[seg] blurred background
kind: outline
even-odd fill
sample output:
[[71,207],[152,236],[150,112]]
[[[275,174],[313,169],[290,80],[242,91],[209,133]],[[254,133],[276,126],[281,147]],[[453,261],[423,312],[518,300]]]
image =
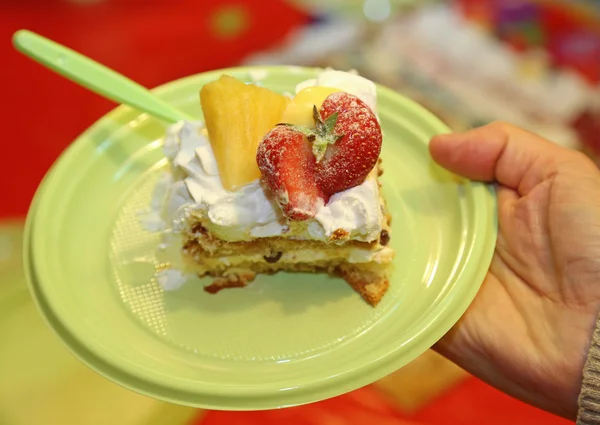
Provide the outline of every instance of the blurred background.
[[564,424],[568,422],[506,397],[430,351],[390,377],[358,391],[314,405],[275,411],[247,413],[207,412],[162,403],[119,388],[85,368],[62,348],[37,314],[25,286],[21,260],[22,223],[37,185],[56,158],[82,131],[115,106],[54,74],[14,52],[10,40],[14,31],[27,27],[104,63],[148,87],[207,70],[243,64],[293,64],[358,70],[362,75],[393,88],[425,105],[454,129],[460,130],[502,119],[527,128],[569,148],[582,150],[594,158],[600,157],[600,0],[455,0],[451,1],[379,0],[0,0],[0,54],[4,59],[0,71],[2,121],[4,125],[0,181],[0,425],[162,425],[279,424],[342,425],[376,423],[381,425]]

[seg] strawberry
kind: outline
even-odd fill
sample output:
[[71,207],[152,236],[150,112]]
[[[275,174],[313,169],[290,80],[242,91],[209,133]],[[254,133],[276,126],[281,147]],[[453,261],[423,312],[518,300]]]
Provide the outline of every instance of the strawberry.
[[285,216],[293,220],[306,220],[315,216],[319,198],[323,198],[322,191],[317,187],[315,171],[316,159],[312,152],[312,147],[305,134],[291,126],[283,125],[278,125],[268,133],[260,144],[257,151],[257,162],[265,183],[274,195]]
[[268,133],[259,146],[256,159],[264,181],[275,197],[285,216],[293,220],[306,220],[315,216],[319,201],[326,203],[331,195],[359,185],[363,182],[376,164],[381,150],[382,138],[381,128],[375,115],[367,105],[357,97],[344,92],[337,92],[328,96],[323,103],[320,112],[315,105],[313,112],[316,128],[312,129],[301,125],[280,124]]
[[316,167],[317,184],[325,195],[329,196],[361,184],[377,163],[381,151],[382,139],[382,134],[380,126],[374,113],[364,102],[355,96],[342,92],[337,92],[328,96],[323,103],[319,114],[315,114],[318,135],[313,145],[313,151],[318,161]]

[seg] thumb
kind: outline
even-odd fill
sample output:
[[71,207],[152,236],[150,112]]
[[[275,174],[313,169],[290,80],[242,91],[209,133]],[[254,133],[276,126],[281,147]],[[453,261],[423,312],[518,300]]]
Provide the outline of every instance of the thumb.
[[519,192],[523,196],[541,182],[555,174],[562,164],[570,162],[576,158],[578,153],[550,142],[536,135],[514,126],[502,123],[494,123],[489,125],[465,132],[437,136],[432,139],[430,145],[430,152],[434,160],[450,171],[470,179],[489,182],[496,181]]

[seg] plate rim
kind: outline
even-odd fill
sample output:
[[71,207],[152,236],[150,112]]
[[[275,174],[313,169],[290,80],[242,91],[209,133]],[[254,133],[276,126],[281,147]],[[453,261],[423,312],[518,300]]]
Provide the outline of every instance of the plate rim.
[[[47,323],[67,348],[90,368],[123,386],[149,396],[184,405],[227,410],[259,410],[311,403],[351,391],[380,379],[407,363],[405,352],[399,354],[400,347],[393,348],[377,361],[343,374],[343,379],[321,379],[284,394],[279,390],[268,389],[259,394],[255,389],[228,389],[222,393],[218,391],[201,392],[194,385],[194,391],[187,389],[190,394],[202,394],[208,398],[220,397],[224,402],[185,402],[179,397],[169,396],[176,390],[152,379],[133,375],[127,370],[118,367],[73,336],[73,329],[52,312],[51,306],[45,304],[44,293],[39,286],[44,285],[35,273],[35,257],[36,235],[33,223],[47,199],[44,194],[49,181],[57,177],[58,170],[67,157],[76,155],[78,146],[84,146],[83,140],[107,119],[132,115],[132,120],[143,114],[129,107],[120,105],[101,117],[75,139],[63,152],[45,175],[35,194],[26,221],[24,237],[24,259],[28,284],[37,307]],[[480,288],[488,269],[479,264],[490,264],[497,238],[497,224],[495,191],[492,185],[470,181],[469,185],[472,192],[473,202],[486,204],[487,208],[476,213],[475,234],[484,234],[477,243],[480,262],[466,264],[455,285],[463,288],[462,298],[452,304],[453,309],[448,315],[448,305],[440,308],[436,317],[426,328],[428,335],[421,339],[421,344],[431,347],[456,323],[471,303]],[[159,86],[151,91],[159,95],[199,78],[208,78],[229,72],[241,73],[262,70],[273,72],[290,72],[290,68],[314,75],[323,68],[285,66],[252,66],[225,68],[188,76]],[[450,131],[448,127],[424,107],[394,91],[378,84],[378,91],[386,93],[414,110],[434,128],[441,133]],[[129,383],[125,377],[134,381],[146,378],[153,390],[144,389],[142,385]],[[411,360],[428,349],[412,349]],[[476,283],[459,283],[466,279],[465,275]],[[108,369],[116,369],[118,373],[111,373]],[[237,397],[238,405],[231,404]],[[183,387],[178,387],[176,391],[183,391]],[[247,400],[245,405],[240,399]],[[288,402],[282,403],[287,398]]]

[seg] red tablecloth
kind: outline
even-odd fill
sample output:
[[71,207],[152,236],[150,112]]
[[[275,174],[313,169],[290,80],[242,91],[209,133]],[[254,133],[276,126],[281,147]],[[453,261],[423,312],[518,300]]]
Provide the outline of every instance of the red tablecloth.
[[[33,30],[75,49],[123,73],[148,87],[153,87],[178,78],[207,70],[236,65],[246,54],[271,47],[279,42],[293,29],[306,23],[310,17],[281,0],[103,0],[96,4],[78,5],[62,0],[17,0],[0,2],[0,56],[4,58],[0,81],[3,100],[0,104],[0,112],[4,126],[2,133],[2,165],[0,169],[0,218],[25,215],[35,190],[47,170],[60,153],[77,135],[115,105],[58,76],[16,52],[10,42],[13,32],[22,28]],[[218,18],[232,11],[245,20],[243,28],[235,35],[219,35]]]
[[571,422],[546,413],[517,401],[476,379],[472,378],[442,395],[432,403],[414,414],[406,414],[370,386],[346,395],[311,405],[279,410],[262,412],[210,412],[197,421],[194,425],[274,425],[278,424],[295,425],[365,425],[369,424],[386,425],[561,425],[567,425]]

